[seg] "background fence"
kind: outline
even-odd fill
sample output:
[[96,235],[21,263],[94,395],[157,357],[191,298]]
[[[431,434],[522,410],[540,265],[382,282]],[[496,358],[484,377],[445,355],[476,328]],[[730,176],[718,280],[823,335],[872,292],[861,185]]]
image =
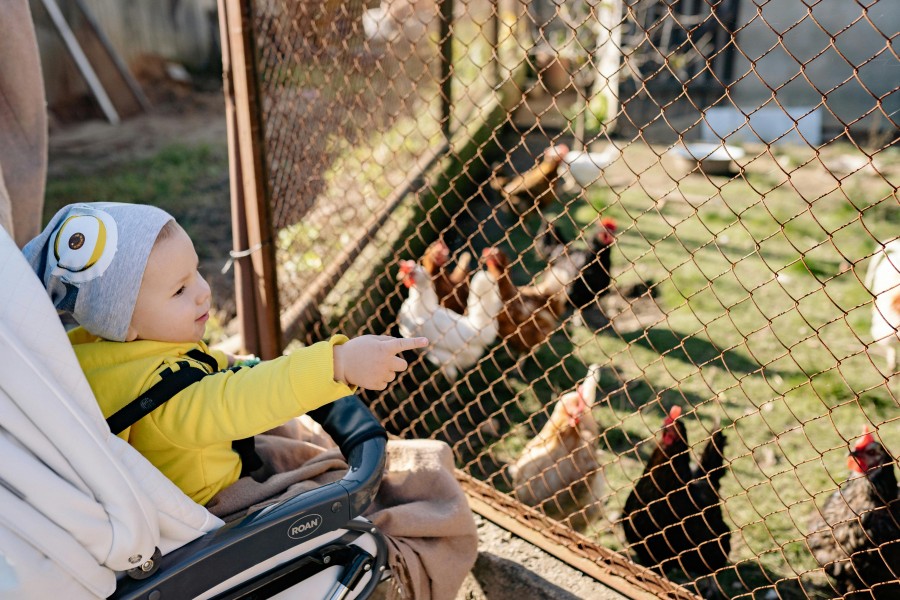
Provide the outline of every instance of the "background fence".
[[[606,551],[619,551],[710,597],[820,598],[848,592],[846,577],[830,581],[819,562],[831,541],[849,536],[825,501],[849,476],[847,454],[867,426],[893,457],[900,451],[896,371],[890,360],[899,303],[890,299],[900,279],[881,247],[898,236],[900,163],[896,146],[900,72],[896,43],[900,12],[889,0],[797,2],[604,0],[573,2],[290,2],[271,0],[242,4],[228,18],[247,28],[249,118],[258,134],[246,178],[256,163],[263,193],[258,247],[251,236],[246,247],[272,259],[241,267],[277,284],[277,310],[285,342],[307,343],[332,333],[429,333],[433,351],[410,357],[411,367],[385,392],[365,396],[390,430],[397,435],[445,439],[481,502],[526,523],[535,509],[555,519],[578,541],[581,553],[621,572],[630,568]],[[409,290],[417,271],[406,260],[427,264],[438,240],[446,247],[447,276],[469,256],[470,274],[450,286],[470,293],[461,324]],[[478,291],[488,270],[500,286],[499,336],[489,335],[498,309]],[[888,539],[899,526],[867,491],[855,512],[885,518]],[[896,551],[885,545],[880,553],[892,568],[900,566]],[[652,478],[641,476],[650,460],[657,466]]]

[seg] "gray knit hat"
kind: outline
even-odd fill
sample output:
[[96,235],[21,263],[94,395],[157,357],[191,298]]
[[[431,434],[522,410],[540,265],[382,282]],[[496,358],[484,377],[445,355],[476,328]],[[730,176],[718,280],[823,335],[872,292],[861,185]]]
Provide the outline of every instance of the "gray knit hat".
[[30,241],[23,249],[24,255],[42,281],[59,313],[71,315],[77,323],[96,336],[115,341],[124,341],[130,324],[147,261],[160,231],[173,217],[161,209],[145,205],[101,202],[68,205],[59,211],[39,236]]

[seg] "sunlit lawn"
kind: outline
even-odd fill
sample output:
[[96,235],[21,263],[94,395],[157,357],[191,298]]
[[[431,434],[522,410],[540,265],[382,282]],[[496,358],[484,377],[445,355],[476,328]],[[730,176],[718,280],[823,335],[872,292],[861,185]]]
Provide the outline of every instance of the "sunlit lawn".
[[[654,282],[663,316],[650,328],[617,332],[609,326],[596,331],[570,323],[525,367],[525,377],[508,371],[505,382],[517,392],[497,414],[529,415],[583,375],[583,364],[597,362],[605,366],[602,387],[610,395],[595,413],[604,430],[601,441],[607,495],[602,499],[608,518],[618,514],[651,449],[649,441],[659,430],[666,407],[681,404],[689,434],[698,454],[717,421],[727,430],[729,472],[722,482],[725,515],[733,529],[731,561],[741,566],[740,580],[732,574],[719,578],[726,592],[735,595],[803,575],[806,593],[827,596],[830,591],[808,586],[823,581],[802,539],[813,508],[845,478],[847,445],[869,423],[896,456],[900,450],[900,409],[878,368],[885,366],[882,352],[866,353],[872,299],[861,283],[877,240],[897,236],[900,211],[886,179],[873,173],[852,175],[840,185],[815,161],[785,176],[768,155],[746,164],[746,176],[708,178],[665,161],[661,167],[646,149],[629,148],[608,174],[609,187],[598,184],[549,215],[590,232],[597,216],[613,216],[621,226],[612,264],[619,285],[640,280]],[[541,412],[528,424],[514,428],[488,451],[511,458],[547,417]],[[607,547],[622,548],[625,539],[606,521],[597,524],[591,534]],[[532,239],[519,229],[502,242],[527,254]],[[795,581],[784,581],[778,588],[783,597],[804,596]],[[541,268],[535,259],[522,254],[526,267]],[[519,281],[531,275],[520,269]]]

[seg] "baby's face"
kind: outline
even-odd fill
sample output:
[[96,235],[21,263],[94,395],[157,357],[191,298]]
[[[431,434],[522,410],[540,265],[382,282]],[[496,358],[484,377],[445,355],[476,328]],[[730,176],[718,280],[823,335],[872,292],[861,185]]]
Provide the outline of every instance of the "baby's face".
[[198,258],[190,238],[179,226],[172,235],[156,242],[147,262],[126,342],[138,339],[180,343],[201,341],[209,314],[211,298],[210,288],[198,271]]

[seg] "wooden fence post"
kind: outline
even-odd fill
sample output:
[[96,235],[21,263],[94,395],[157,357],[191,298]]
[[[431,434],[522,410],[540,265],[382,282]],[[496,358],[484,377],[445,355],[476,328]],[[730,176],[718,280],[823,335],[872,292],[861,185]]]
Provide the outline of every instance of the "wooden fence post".
[[262,122],[259,106],[250,4],[248,0],[220,0],[220,16],[223,33],[223,67],[230,76],[230,94],[226,92],[226,98],[233,98],[232,114],[229,118],[229,150],[232,180],[232,199],[237,295],[245,349],[266,360],[281,355],[282,348],[275,262],[275,250],[270,208],[266,191],[266,176]]
[[439,30],[440,74],[441,128],[446,140],[451,139],[451,124],[453,101],[452,95],[453,65],[453,42],[454,36],[452,26],[455,9],[455,0],[439,0]]

